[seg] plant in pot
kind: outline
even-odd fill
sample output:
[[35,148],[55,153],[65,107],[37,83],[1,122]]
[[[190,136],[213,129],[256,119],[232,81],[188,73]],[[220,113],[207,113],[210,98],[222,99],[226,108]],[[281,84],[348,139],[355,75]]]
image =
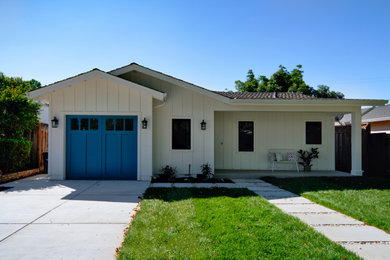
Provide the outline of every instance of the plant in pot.
[[298,163],[300,164],[304,167],[304,171],[308,172],[311,171],[312,164],[312,160],[316,158],[318,158],[319,152],[318,153],[318,148],[311,148],[311,150],[309,151],[303,151],[302,149],[298,151],[299,157],[302,161]]
[[170,180],[175,178],[177,171],[175,167],[172,167],[168,165],[165,165],[167,166],[161,168],[159,174],[159,178],[163,180]]
[[211,167],[209,163],[205,163],[201,165],[201,174],[198,174],[197,177],[198,180],[209,179],[213,178],[213,173]]

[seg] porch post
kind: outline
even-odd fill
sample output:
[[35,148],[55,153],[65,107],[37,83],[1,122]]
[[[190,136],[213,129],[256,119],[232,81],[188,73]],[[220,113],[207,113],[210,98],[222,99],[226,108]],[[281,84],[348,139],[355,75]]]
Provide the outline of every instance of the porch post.
[[359,106],[359,110],[355,111],[351,113],[351,167],[351,175],[362,176],[363,173],[362,168],[362,147],[361,126],[361,109]]

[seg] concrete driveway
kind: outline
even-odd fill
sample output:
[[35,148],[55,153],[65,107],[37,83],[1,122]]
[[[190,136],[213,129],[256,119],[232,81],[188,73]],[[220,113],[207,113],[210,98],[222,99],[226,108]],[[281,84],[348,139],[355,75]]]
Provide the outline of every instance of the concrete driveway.
[[0,192],[0,259],[115,259],[115,250],[123,240],[123,231],[127,226],[141,195],[149,185],[149,182],[131,181],[77,181],[73,180],[61,181],[50,181],[43,175],[0,185],[14,187]]

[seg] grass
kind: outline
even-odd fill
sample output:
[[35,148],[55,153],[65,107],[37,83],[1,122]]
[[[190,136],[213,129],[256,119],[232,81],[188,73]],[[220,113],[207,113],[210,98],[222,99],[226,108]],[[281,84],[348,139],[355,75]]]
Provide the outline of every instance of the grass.
[[192,259],[227,259],[353,259],[359,259],[355,254],[332,242],[325,237],[297,219],[284,213],[261,197],[246,189],[232,189],[220,188],[206,189],[184,188],[150,188],[146,191],[141,207],[131,225],[118,256],[118,259],[165,259],[169,258]]
[[262,179],[297,194],[307,198],[313,201],[362,221],[366,223],[377,227],[387,232],[390,232],[390,179],[373,177],[317,177],[295,178],[283,178],[264,177]]

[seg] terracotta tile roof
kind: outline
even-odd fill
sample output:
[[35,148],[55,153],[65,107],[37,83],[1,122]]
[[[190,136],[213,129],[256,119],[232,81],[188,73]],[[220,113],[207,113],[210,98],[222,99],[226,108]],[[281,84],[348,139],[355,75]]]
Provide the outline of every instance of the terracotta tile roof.
[[305,100],[309,100],[318,99],[316,98],[311,96],[298,93],[288,92],[277,92],[275,97],[275,92],[230,92],[216,91],[212,91],[215,93],[221,95],[230,99],[282,99]]

